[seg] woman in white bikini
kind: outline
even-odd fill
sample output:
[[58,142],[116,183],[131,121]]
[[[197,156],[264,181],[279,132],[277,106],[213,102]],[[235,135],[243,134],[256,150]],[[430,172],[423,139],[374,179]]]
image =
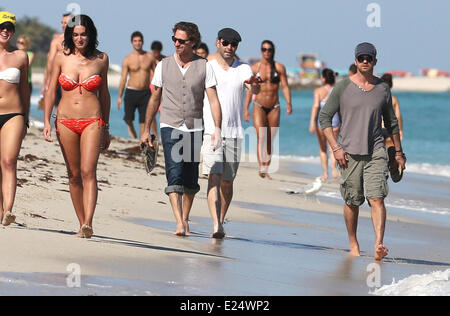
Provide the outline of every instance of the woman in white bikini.
[[[323,85],[314,91],[314,101],[311,113],[310,124],[309,129],[310,133],[316,134],[318,139],[320,154],[320,159],[323,170],[322,180],[328,180],[328,165],[327,142],[325,135],[321,129],[318,119],[320,111],[325,104],[332,92],[335,81],[335,74],[332,69],[325,68],[322,72],[321,80]],[[339,136],[340,120],[338,113],[333,118],[333,132],[336,138]],[[336,167],[336,162],[333,154],[330,155],[332,175],[335,180],[339,177],[339,173]],[[330,147],[330,153],[332,152]]]
[[[280,125],[280,114],[279,89],[281,84],[283,94],[287,104],[287,113],[289,116],[292,112],[291,95],[287,80],[286,70],[285,66],[279,63],[274,60],[275,52],[275,46],[270,40],[264,40],[261,45],[262,60],[252,66],[253,73],[259,78],[261,88],[259,94],[255,95],[253,111],[253,122],[257,135],[258,142],[257,147],[257,156],[260,167],[259,174],[261,178],[270,179],[268,172],[271,161],[273,141]],[[252,94],[248,91],[247,94],[244,115],[244,119],[248,122],[250,118],[249,108],[252,98]]]
[[0,221],[4,227],[14,223],[16,217],[12,213],[13,206],[15,198],[17,183],[17,160],[23,139],[26,134],[26,125],[28,121],[30,94],[28,83],[28,58],[26,52],[19,50],[13,50],[10,45],[10,41],[15,31],[16,18],[13,14],[4,11],[0,13],[0,172],[0,181],[1,185],[0,194]]

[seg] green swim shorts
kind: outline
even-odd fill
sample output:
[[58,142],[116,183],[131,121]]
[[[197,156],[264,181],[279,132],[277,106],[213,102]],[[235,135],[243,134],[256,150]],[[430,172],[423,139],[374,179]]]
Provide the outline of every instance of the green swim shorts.
[[389,189],[387,181],[389,175],[388,164],[388,158],[386,149],[383,147],[378,149],[377,149],[370,155],[355,155],[347,154],[349,160],[348,163],[348,167],[344,170],[341,169],[341,175],[343,180],[340,188],[341,194],[346,204],[350,206],[359,206],[363,204],[366,199],[384,198],[388,195]]

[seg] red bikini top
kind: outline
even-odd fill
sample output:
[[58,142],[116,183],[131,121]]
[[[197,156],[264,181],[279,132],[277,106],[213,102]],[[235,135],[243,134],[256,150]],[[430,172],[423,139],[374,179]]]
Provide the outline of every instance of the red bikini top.
[[94,92],[100,88],[102,81],[102,77],[99,75],[94,75],[86,79],[80,83],[77,82],[64,73],[61,73],[58,80],[62,88],[67,91],[71,91],[77,88],[79,88],[80,94],[82,94],[82,87],[87,90],[93,92]]

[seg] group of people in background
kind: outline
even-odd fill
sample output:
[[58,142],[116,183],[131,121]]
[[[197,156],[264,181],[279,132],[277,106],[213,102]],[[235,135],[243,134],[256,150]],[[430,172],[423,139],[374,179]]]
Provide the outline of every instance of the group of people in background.
[[[138,138],[133,126],[135,111],[139,111],[139,141],[153,148],[152,134],[159,138],[155,117],[160,112],[160,140],[163,146],[167,184],[165,191],[169,198],[176,222],[175,236],[190,235],[189,218],[196,194],[201,190],[198,182],[200,154],[203,158],[202,173],[208,176],[207,198],[213,225],[213,238],[223,239],[225,235],[223,224],[233,196],[233,183],[239,167],[243,135],[242,122],[250,119],[250,105],[253,101],[253,122],[258,139],[257,152],[260,178],[270,179],[269,171],[273,141],[280,126],[281,105],[279,95],[280,88],[286,102],[286,112],[289,116],[293,110],[285,66],[275,60],[275,44],[267,39],[261,43],[261,60],[250,67],[235,56],[242,38],[236,30],[227,27],[218,31],[215,53],[209,54],[207,45],[202,45],[200,31],[195,23],[179,22],[172,28],[175,53],[167,57],[161,55],[162,44],[154,41],[151,54],[143,49],[144,37],[140,31],[131,35],[132,52],[123,60],[117,107],[125,103],[125,120],[131,137]],[[372,208],[372,215],[376,237],[375,258],[380,261],[389,252],[383,243],[386,215],[384,199],[387,195],[387,175],[392,163],[404,170],[406,159],[401,144],[402,133],[398,100],[391,95],[392,84],[387,76],[384,81],[373,75],[377,51],[371,43],[360,43],[355,50],[355,74],[337,83],[332,69],[323,69],[321,87],[315,90],[309,130],[317,134],[324,180],[328,178],[328,149],[331,153],[333,179],[342,176],[341,191],[345,204],[344,211],[352,255],[359,256],[356,230],[359,207],[367,198]],[[42,91],[44,98],[44,140],[52,142],[51,115],[56,104],[55,129],[68,172],[71,199],[79,222],[78,237],[91,238],[93,234],[93,219],[98,196],[96,171],[100,153],[110,145],[109,122],[111,101],[108,86],[109,57],[98,49],[97,29],[88,15],[71,16],[65,14],[62,19],[63,34],[56,34],[51,43]],[[15,221],[12,211],[15,196],[17,160],[29,117],[30,95],[29,65],[33,55],[28,55],[27,38],[18,38],[19,50],[12,50],[10,41],[15,31],[16,17],[8,12],[0,12],[0,161],[1,173],[0,218],[6,227]],[[382,131],[382,123],[394,149],[394,161],[388,162]]]

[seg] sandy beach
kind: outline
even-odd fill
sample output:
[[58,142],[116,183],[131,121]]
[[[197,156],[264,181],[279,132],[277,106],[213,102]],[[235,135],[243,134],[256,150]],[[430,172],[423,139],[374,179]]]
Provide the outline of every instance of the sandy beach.
[[[94,223],[94,237],[90,240],[76,238],[77,221],[70,198],[65,165],[57,142],[47,143],[41,138],[39,129],[31,128],[23,144],[18,167],[19,184],[14,211],[17,216],[16,224],[1,228],[0,295],[259,295],[263,296],[294,295],[368,295],[376,289],[370,287],[368,267],[374,263],[372,256],[374,238],[369,209],[366,205],[361,211],[359,233],[363,256],[352,260],[348,255],[347,236],[342,213],[342,202],[332,196],[338,193],[338,183],[326,183],[321,191],[331,194],[308,197],[301,194],[286,194],[287,191],[302,188],[313,181],[317,166],[283,161],[272,181],[263,181],[258,177],[255,163],[242,163],[236,180],[234,201],[227,216],[225,228],[228,236],[223,240],[211,240],[212,227],[206,201],[206,179],[200,181],[202,190],[198,195],[191,213],[192,236],[183,238],[172,235],[175,225],[168,199],[163,192],[166,183],[162,157],[151,175],[146,174],[134,140],[115,138],[108,152],[101,156],[98,169],[99,197]],[[381,264],[376,266],[380,273],[380,287],[416,274],[424,274],[450,269],[450,216],[406,212],[390,208],[385,242],[391,250],[390,256]],[[414,194],[414,186],[428,185],[423,178],[405,176],[400,186],[392,188],[392,194],[401,196],[405,191]],[[439,179],[442,203],[448,203],[449,179]],[[74,288],[72,280],[79,280]]]

